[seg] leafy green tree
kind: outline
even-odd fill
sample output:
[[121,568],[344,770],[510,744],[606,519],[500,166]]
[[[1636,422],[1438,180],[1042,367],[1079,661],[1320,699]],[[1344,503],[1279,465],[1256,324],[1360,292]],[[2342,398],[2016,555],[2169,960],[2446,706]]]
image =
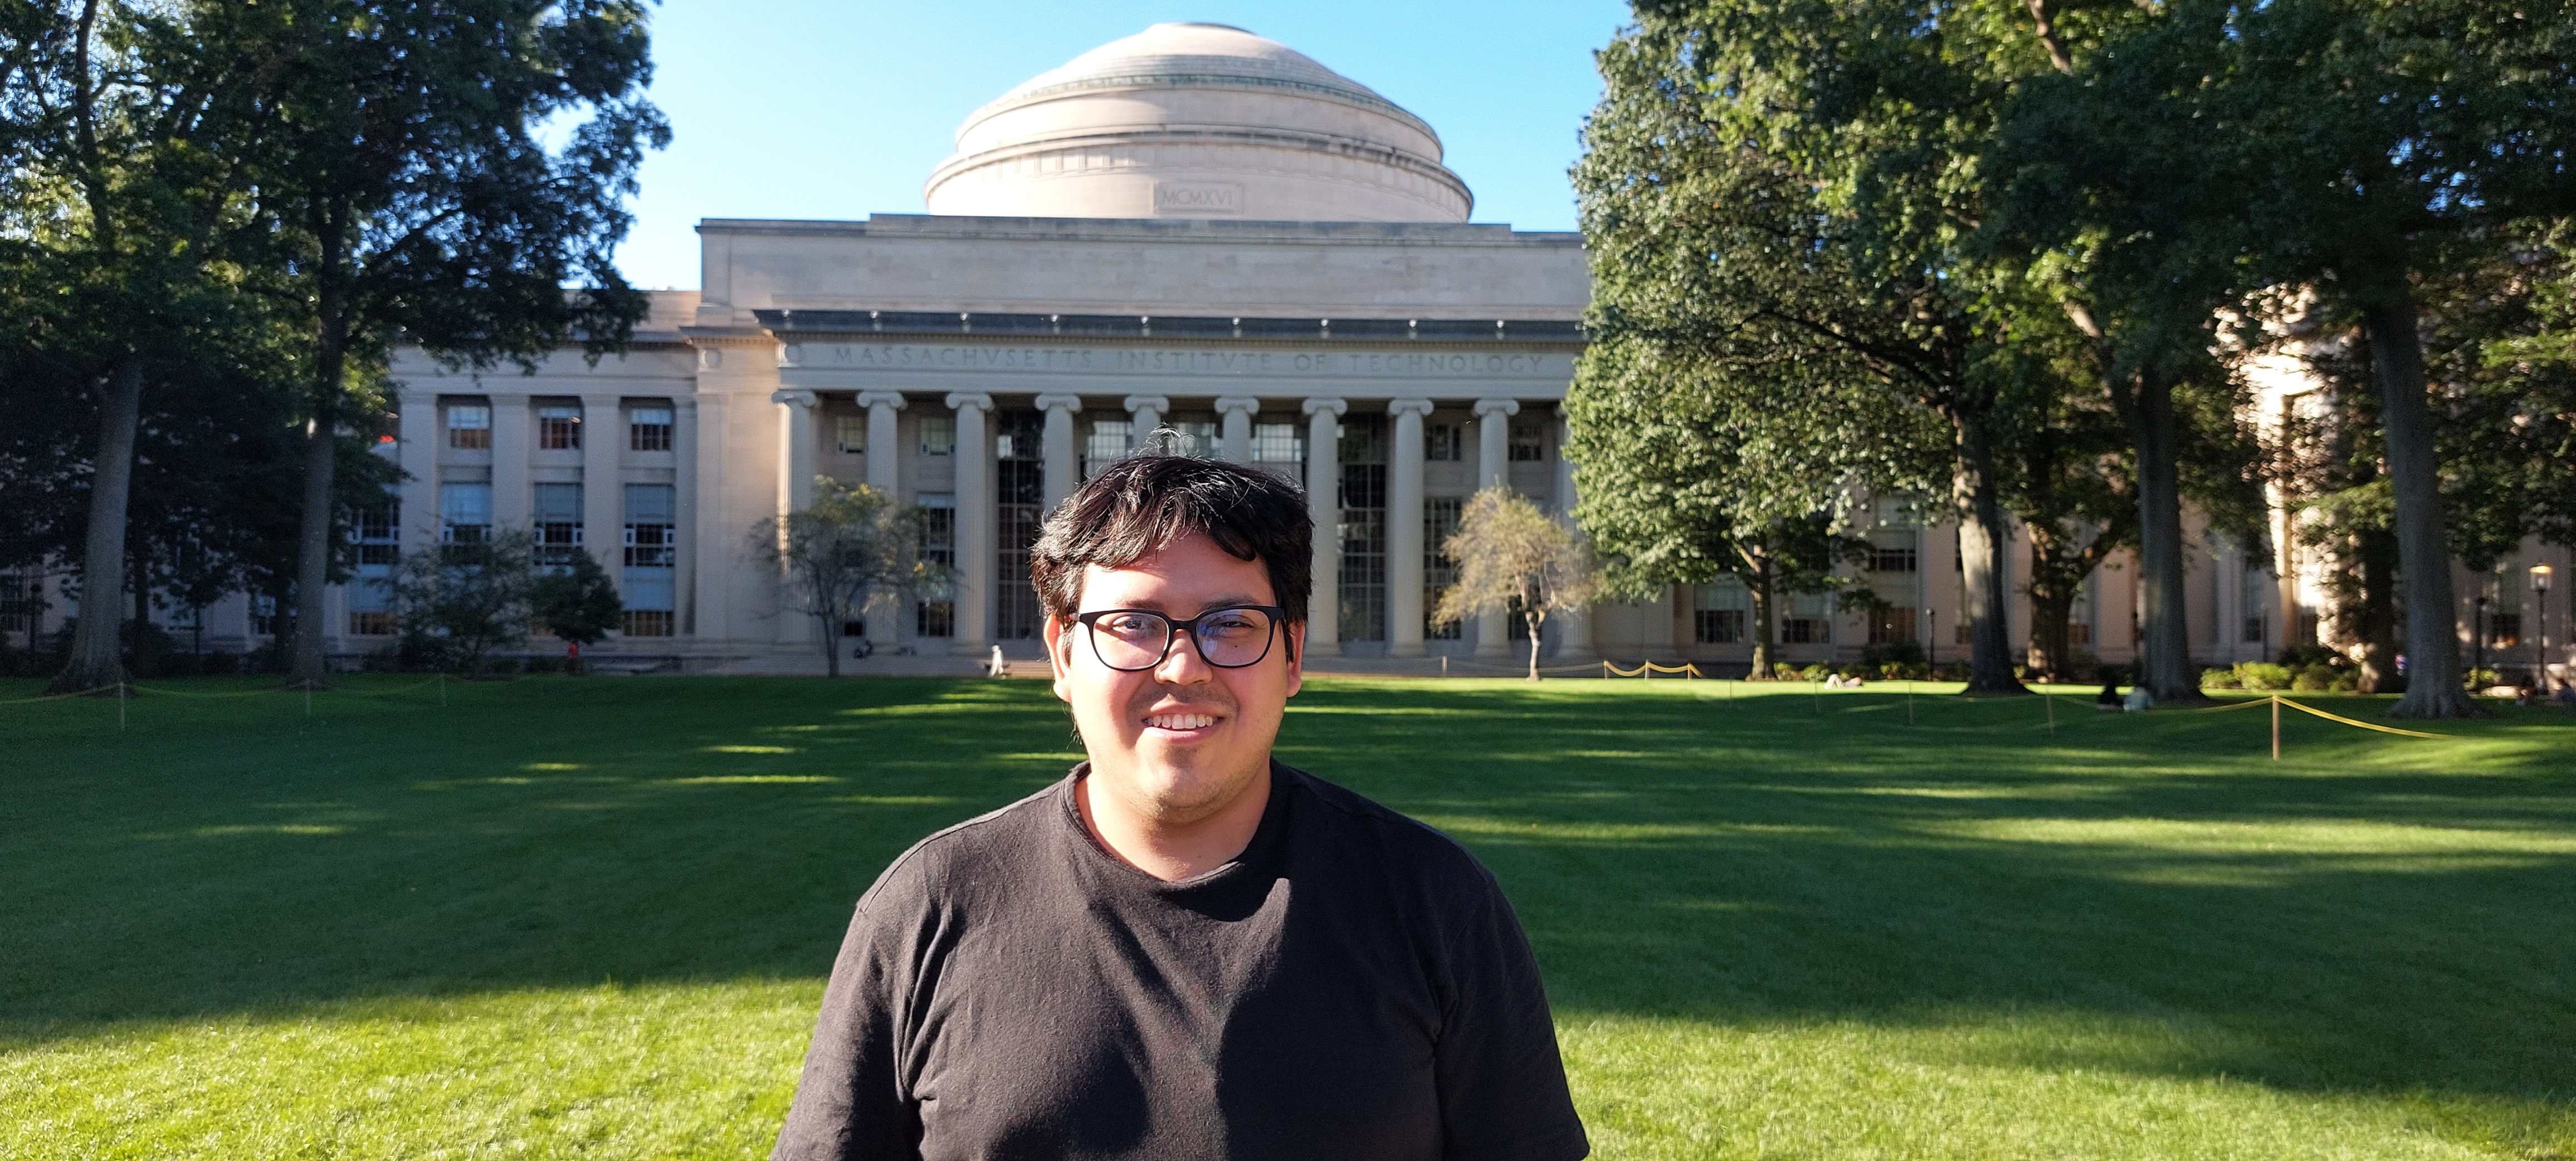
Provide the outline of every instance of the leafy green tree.
[[407,640],[407,653],[448,658],[475,677],[487,674],[492,654],[521,645],[528,637],[537,585],[534,535],[523,529],[502,530],[484,541],[442,544],[403,556],[391,587],[398,622]]
[[827,476],[815,477],[815,498],[808,507],[755,522],[748,537],[751,556],[780,571],[794,609],[814,618],[829,676],[840,676],[840,628],[876,602],[894,602],[925,591],[937,591],[952,582],[952,570],[920,555],[926,511],[864,484],[844,484]]
[[0,191],[0,270],[11,330],[47,356],[18,368],[41,373],[11,380],[13,391],[55,397],[33,409],[93,417],[77,552],[86,602],[57,691],[92,689],[121,680],[119,607],[127,587],[149,583],[126,575],[128,502],[144,395],[159,365],[185,356],[192,335],[242,309],[237,241],[246,230],[264,69],[245,66],[244,30],[270,25],[273,13],[251,4],[78,2],[13,4],[0,14]]
[[538,577],[531,594],[533,616],[549,634],[566,643],[568,655],[577,646],[594,644],[621,625],[624,607],[616,586],[598,560],[586,551],[571,552],[567,565]]
[[1528,680],[1538,680],[1542,625],[1550,612],[1579,610],[1592,602],[1598,590],[1597,571],[1586,545],[1527,498],[1498,484],[1480,490],[1462,509],[1458,531],[1444,542],[1441,551],[1456,564],[1456,582],[1441,592],[1433,618],[1435,622],[1452,622],[1487,612],[1506,612],[1520,616],[1529,630]]
[[[260,207],[274,219],[292,300],[302,307],[308,435],[296,593],[301,624],[318,626],[335,547],[337,438],[380,388],[390,351],[399,338],[456,367],[515,360],[525,370],[574,339],[592,360],[622,347],[649,303],[617,273],[611,253],[631,222],[625,206],[643,150],[666,144],[669,129],[642,93],[651,71],[643,0],[478,0],[464,7],[339,0],[284,0],[300,36],[273,46],[287,55],[273,113],[282,125],[262,176]],[[319,633],[304,633],[298,637],[293,676],[307,686],[328,681]]]
[[[2077,60],[2062,84],[2029,85],[2030,103],[2062,111],[2064,156],[2084,161],[2091,175],[2064,186],[2062,205],[2118,204],[2109,236],[2133,240],[2141,272],[2225,272],[2253,287],[2309,287],[2361,319],[2379,411],[2405,612],[2410,683],[2393,717],[2454,717],[2476,712],[2461,690],[2438,427],[2428,396],[2421,282],[2517,222],[2566,215],[2576,203],[2566,159],[2576,135],[2576,103],[2567,102],[2576,24],[2564,6],[2501,6],[2466,0],[2349,0],[2337,3],[2248,5],[2210,0],[2166,0],[2112,51]],[[2164,293],[2151,278],[2132,278],[2135,293]]]
[[[1594,343],[1643,342],[1690,353],[1745,428],[1770,445],[1846,449],[1847,467],[1813,454],[1809,467],[1841,469],[1798,479],[1788,490],[1809,495],[1837,490],[1934,491],[1920,471],[1925,451],[1942,451],[1950,503],[1959,517],[1971,639],[1972,691],[2019,691],[2008,646],[2002,560],[2009,533],[2001,493],[2000,444],[2030,413],[2003,364],[1994,288],[1955,256],[1957,231],[1946,224],[1940,181],[1918,203],[1864,194],[1885,159],[1847,144],[1873,132],[1832,127],[1827,118],[1852,115],[1813,83],[1798,55],[1834,48],[1796,36],[1861,37],[1820,9],[1813,27],[1789,22],[1788,5],[1745,2],[1639,6],[1641,25],[1600,54],[1606,97],[1586,128],[1587,153],[1574,172],[1596,268]],[[1916,169],[1950,170],[1921,154],[1939,141],[1915,141]]]

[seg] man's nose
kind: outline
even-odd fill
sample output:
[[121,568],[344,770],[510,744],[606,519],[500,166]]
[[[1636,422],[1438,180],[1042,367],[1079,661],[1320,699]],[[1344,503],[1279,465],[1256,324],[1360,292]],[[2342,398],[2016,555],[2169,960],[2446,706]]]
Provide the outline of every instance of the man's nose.
[[1156,678],[1164,684],[1179,685],[1199,684],[1212,680],[1213,670],[1201,654],[1193,634],[1186,632],[1176,632],[1164,659],[1156,670]]

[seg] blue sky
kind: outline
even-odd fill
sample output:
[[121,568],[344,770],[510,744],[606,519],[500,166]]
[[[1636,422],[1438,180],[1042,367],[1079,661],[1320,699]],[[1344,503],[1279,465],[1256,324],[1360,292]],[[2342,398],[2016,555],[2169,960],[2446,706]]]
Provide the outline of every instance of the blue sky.
[[1036,73],[1156,22],[1198,20],[1238,25],[1297,49],[1419,114],[1443,136],[1449,164],[1477,195],[1474,220],[1545,230],[1573,229],[1573,204],[1564,171],[1577,155],[1579,124],[1600,93],[1590,54],[1627,21],[1626,4],[1596,0],[1508,0],[1480,3],[1314,0],[1293,4],[1206,0],[1117,0],[924,4],[829,3],[822,0],[665,0],[653,15],[656,69],[652,98],[672,121],[675,142],[643,165],[635,226],[619,252],[620,267],[639,286],[689,288],[698,284],[697,220],[712,217],[839,219],[922,211],[921,183],[953,146],[953,132],[968,112]]

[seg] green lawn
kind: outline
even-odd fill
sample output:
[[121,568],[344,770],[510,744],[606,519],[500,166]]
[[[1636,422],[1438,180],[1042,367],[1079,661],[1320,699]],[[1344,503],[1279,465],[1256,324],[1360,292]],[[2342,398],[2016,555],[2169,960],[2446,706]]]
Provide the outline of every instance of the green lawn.
[[[2286,762],[2268,761],[2265,712],[2108,716],[2069,696],[2052,735],[2037,700],[1917,699],[1877,689],[1814,696],[1683,681],[1407,682],[1316,681],[1292,705],[1281,756],[1431,821],[1470,844],[1501,876],[1537,943],[1596,1155],[1613,1158],[2576,1158],[2576,716],[2541,708],[2445,728],[2460,740],[2409,740],[2285,714]],[[412,679],[360,678],[312,703],[244,681],[169,684],[128,704],[86,699],[0,706],[0,1145],[10,1158],[744,1157],[763,1153],[787,1104],[821,983],[852,901],[890,857],[923,833],[1044,786],[1078,754],[1042,682],[543,678],[405,689]],[[2314,700],[2371,719],[2368,698]]]

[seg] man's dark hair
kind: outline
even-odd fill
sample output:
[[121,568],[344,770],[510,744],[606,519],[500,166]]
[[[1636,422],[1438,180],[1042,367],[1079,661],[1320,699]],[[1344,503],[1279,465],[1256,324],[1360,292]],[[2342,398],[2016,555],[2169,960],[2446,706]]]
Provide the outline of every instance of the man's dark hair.
[[1305,622],[1311,595],[1312,523],[1303,491],[1269,471],[1208,459],[1147,450],[1118,462],[1083,485],[1049,516],[1031,554],[1031,579],[1050,618],[1070,619],[1075,613],[1085,567],[1122,568],[1147,557],[1189,532],[1203,533],[1228,554],[1264,565],[1287,622]]

